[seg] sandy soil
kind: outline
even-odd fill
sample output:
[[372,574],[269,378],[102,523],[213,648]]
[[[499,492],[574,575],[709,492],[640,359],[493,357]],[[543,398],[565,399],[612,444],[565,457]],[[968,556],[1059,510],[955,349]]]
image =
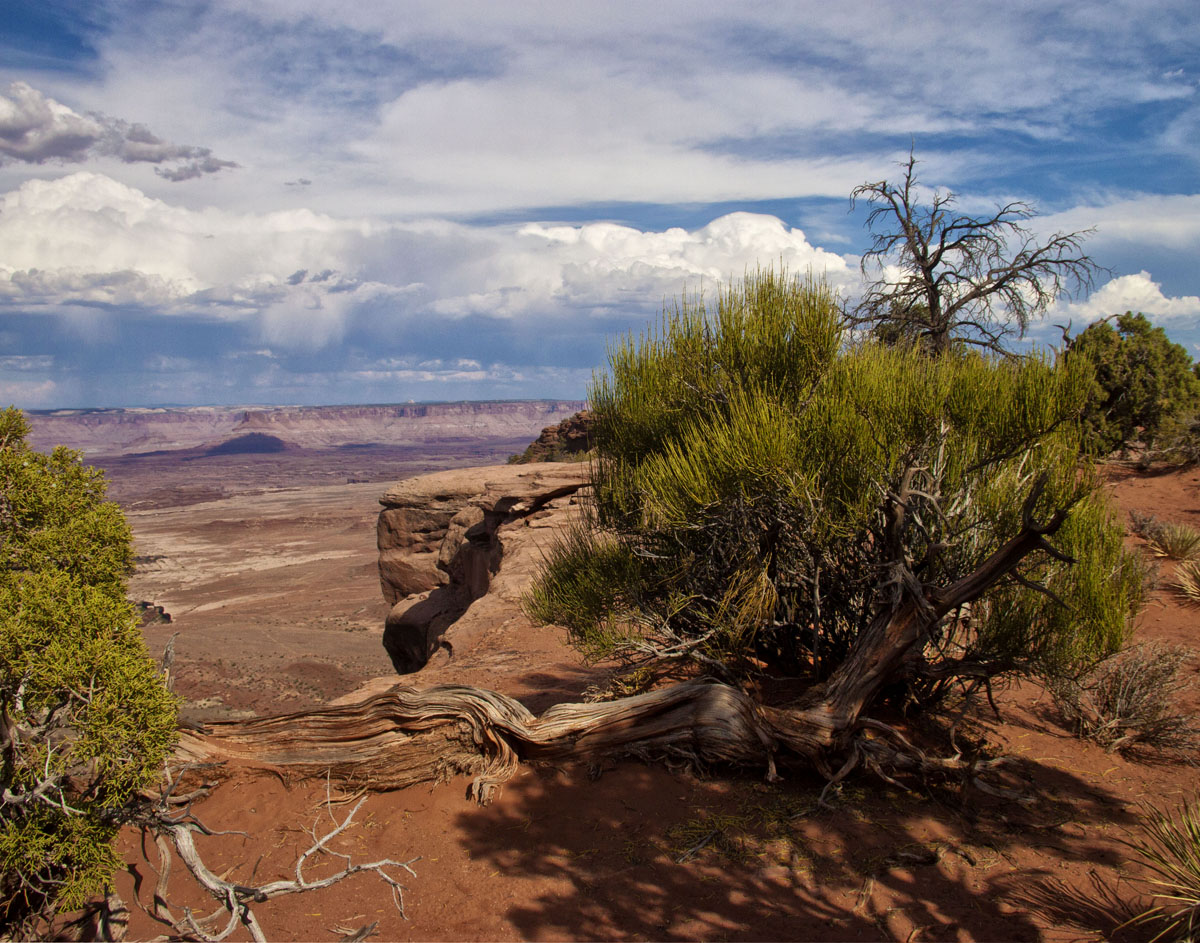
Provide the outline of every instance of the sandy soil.
[[[464,781],[370,796],[334,847],[360,860],[421,858],[404,878],[405,918],[393,907],[386,886],[367,873],[330,889],[262,904],[255,911],[270,939],[329,939],[377,920],[379,939],[1102,940],[1122,918],[1120,901],[1137,900],[1136,870],[1119,841],[1136,825],[1141,801],[1170,807],[1196,790],[1196,769],[1180,764],[1127,760],[1069,736],[1042,691],[1027,683],[1001,692],[1002,718],[980,711],[964,731],[1015,757],[1007,782],[1034,797],[1028,805],[939,789],[905,792],[858,774],[835,796],[835,811],[817,808],[820,779],[800,773],[770,788],[756,777],[674,772],[624,762],[609,769],[525,769],[487,809],[466,802]],[[178,628],[180,685],[198,713],[300,706],[348,691],[387,662],[378,644],[383,608],[372,572],[375,486],[357,485],[260,494],[131,515],[142,554],[151,558],[135,579],[135,591],[178,612],[178,624],[146,631],[154,648]],[[350,807],[326,807],[325,785],[237,774],[194,809],[207,826],[232,833],[198,840],[212,870],[246,882],[292,876],[296,856]],[[577,695],[597,674],[579,663],[554,629],[486,639],[467,657],[413,677],[422,686],[451,680],[492,687],[524,698],[536,709]],[[1121,508],[1200,525],[1200,472],[1150,477],[1114,471],[1110,485]],[[1142,618],[1137,637],[1197,646],[1197,610],[1182,607],[1163,583]],[[120,846],[129,868],[117,877],[120,894],[148,905],[156,877],[134,832]],[[178,872],[170,889],[173,902],[208,912],[212,903]],[[134,904],[129,938],[146,939],[165,931]],[[311,868],[317,876],[336,866],[326,857]],[[1200,658],[1192,657],[1185,670],[1200,678]]]

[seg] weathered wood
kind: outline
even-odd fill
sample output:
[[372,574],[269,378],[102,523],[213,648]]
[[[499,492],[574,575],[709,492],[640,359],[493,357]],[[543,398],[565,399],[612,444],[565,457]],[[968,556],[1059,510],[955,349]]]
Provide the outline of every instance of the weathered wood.
[[738,689],[711,681],[693,681],[610,702],[559,704],[535,718],[521,703],[500,693],[464,686],[441,686],[422,691],[400,686],[357,704],[251,720],[214,723],[202,731],[182,731],[177,753],[183,761],[222,761],[267,768],[302,777],[326,774],[375,789],[390,789],[467,774],[474,776],[471,793],[486,803],[523,762],[584,761],[622,757],[764,768],[772,779],[777,765],[811,765],[828,777],[838,779],[861,760],[885,776],[883,767],[945,772],[963,763],[928,758],[901,738],[892,746],[869,742],[864,729],[890,729],[862,716],[877,696],[922,649],[930,628],[948,612],[973,600],[1012,571],[1032,551],[1056,552],[1044,539],[1064,521],[1065,511],[1043,526],[1036,525],[1029,514],[1040,488],[1034,487],[1021,532],[997,550],[972,573],[952,585],[907,595],[892,611],[881,611],[856,641],[843,665],[800,706],[783,709],[760,705]]

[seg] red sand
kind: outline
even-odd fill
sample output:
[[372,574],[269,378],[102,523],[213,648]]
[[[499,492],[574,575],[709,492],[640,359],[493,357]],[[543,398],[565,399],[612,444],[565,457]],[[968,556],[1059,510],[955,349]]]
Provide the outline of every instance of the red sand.
[[[341,933],[378,920],[378,940],[630,939],[793,940],[1101,940],[1121,918],[1108,897],[1137,900],[1136,867],[1127,863],[1119,839],[1136,825],[1140,801],[1167,807],[1196,792],[1197,770],[1186,765],[1126,760],[1073,738],[1057,723],[1048,696],[1029,683],[1000,691],[1001,721],[982,711],[969,732],[1017,758],[1007,780],[1036,798],[1027,806],[974,794],[902,792],[862,773],[851,777],[828,811],[816,808],[821,779],[801,773],[773,787],[750,776],[704,778],[625,762],[607,770],[525,768],[490,807],[480,809],[465,799],[465,781],[369,796],[354,825],[333,843],[356,861],[415,858],[416,877],[404,874],[406,920],[393,907],[387,887],[372,874],[358,875],[328,890],[270,901],[255,910],[270,940],[338,939]],[[332,828],[323,783],[282,784],[277,777],[236,774],[195,808],[209,828],[244,833],[197,839],[212,870],[246,883],[291,876],[297,854],[312,842],[307,830]],[[411,679],[419,685],[458,680],[544,701],[570,698],[592,679],[552,628],[521,638],[490,638],[472,658]],[[1200,473],[1194,470],[1150,477],[1118,470],[1109,476],[1119,507],[1200,526]],[[157,876],[132,831],[120,843],[128,867],[116,884],[133,911],[129,939],[147,939],[168,931],[132,902],[148,905]],[[1196,645],[1198,610],[1182,607],[1162,582],[1141,619],[1137,639]],[[210,913],[213,902],[177,867],[170,893],[172,903]],[[317,876],[338,865],[326,858],[311,869]],[[1194,679],[1200,672],[1200,658],[1192,657],[1185,669]],[[244,694],[254,686],[235,677],[228,682]]]

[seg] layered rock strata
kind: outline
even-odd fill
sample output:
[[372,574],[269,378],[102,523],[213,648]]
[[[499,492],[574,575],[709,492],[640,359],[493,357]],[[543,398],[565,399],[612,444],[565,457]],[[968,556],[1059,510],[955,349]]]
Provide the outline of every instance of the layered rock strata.
[[48,449],[61,443],[89,455],[111,455],[194,449],[218,450],[229,440],[241,440],[238,450],[257,441],[258,451],[271,440],[278,445],[269,449],[294,448],[323,449],[365,444],[404,446],[483,439],[518,439],[534,435],[548,423],[558,423],[585,405],[579,401],[541,400],[345,406],[293,407],[188,407],[28,411],[33,429],[28,441],[35,448]]
[[475,642],[484,632],[520,615],[519,601],[555,533],[565,527],[587,482],[588,467],[582,464],[545,464],[459,469],[420,476],[397,483],[382,496],[377,531],[381,584],[384,597],[393,605],[385,626],[384,644],[398,673],[416,672],[435,657],[449,657]]

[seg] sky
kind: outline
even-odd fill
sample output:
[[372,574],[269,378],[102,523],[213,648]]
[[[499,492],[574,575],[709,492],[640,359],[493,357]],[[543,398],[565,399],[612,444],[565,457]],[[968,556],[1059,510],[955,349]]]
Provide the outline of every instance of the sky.
[[852,210],[848,194],[862,182],[895,179],[911,149],[923,185],[955,193],[962,213],[984,213],[1015,199],[1037,207],[1029,228],[1040,238],[1094,228],[1084,246],[1103,269],[1091,292],[1060,298],[1032,336],[1048,342],[1106,315],[1139,309],[1200,359],[1200,11],[1194,0],[951,2],[599,2],[243,0],[6,0],[0,19],[0,399],[28,408],[225,404],[324,404],[584,396],[613,339],[641,331],[681,293],[706,293],[762,264],[825,277],[851,304],[861,289],[860,258],[871,242],[862,205]]

